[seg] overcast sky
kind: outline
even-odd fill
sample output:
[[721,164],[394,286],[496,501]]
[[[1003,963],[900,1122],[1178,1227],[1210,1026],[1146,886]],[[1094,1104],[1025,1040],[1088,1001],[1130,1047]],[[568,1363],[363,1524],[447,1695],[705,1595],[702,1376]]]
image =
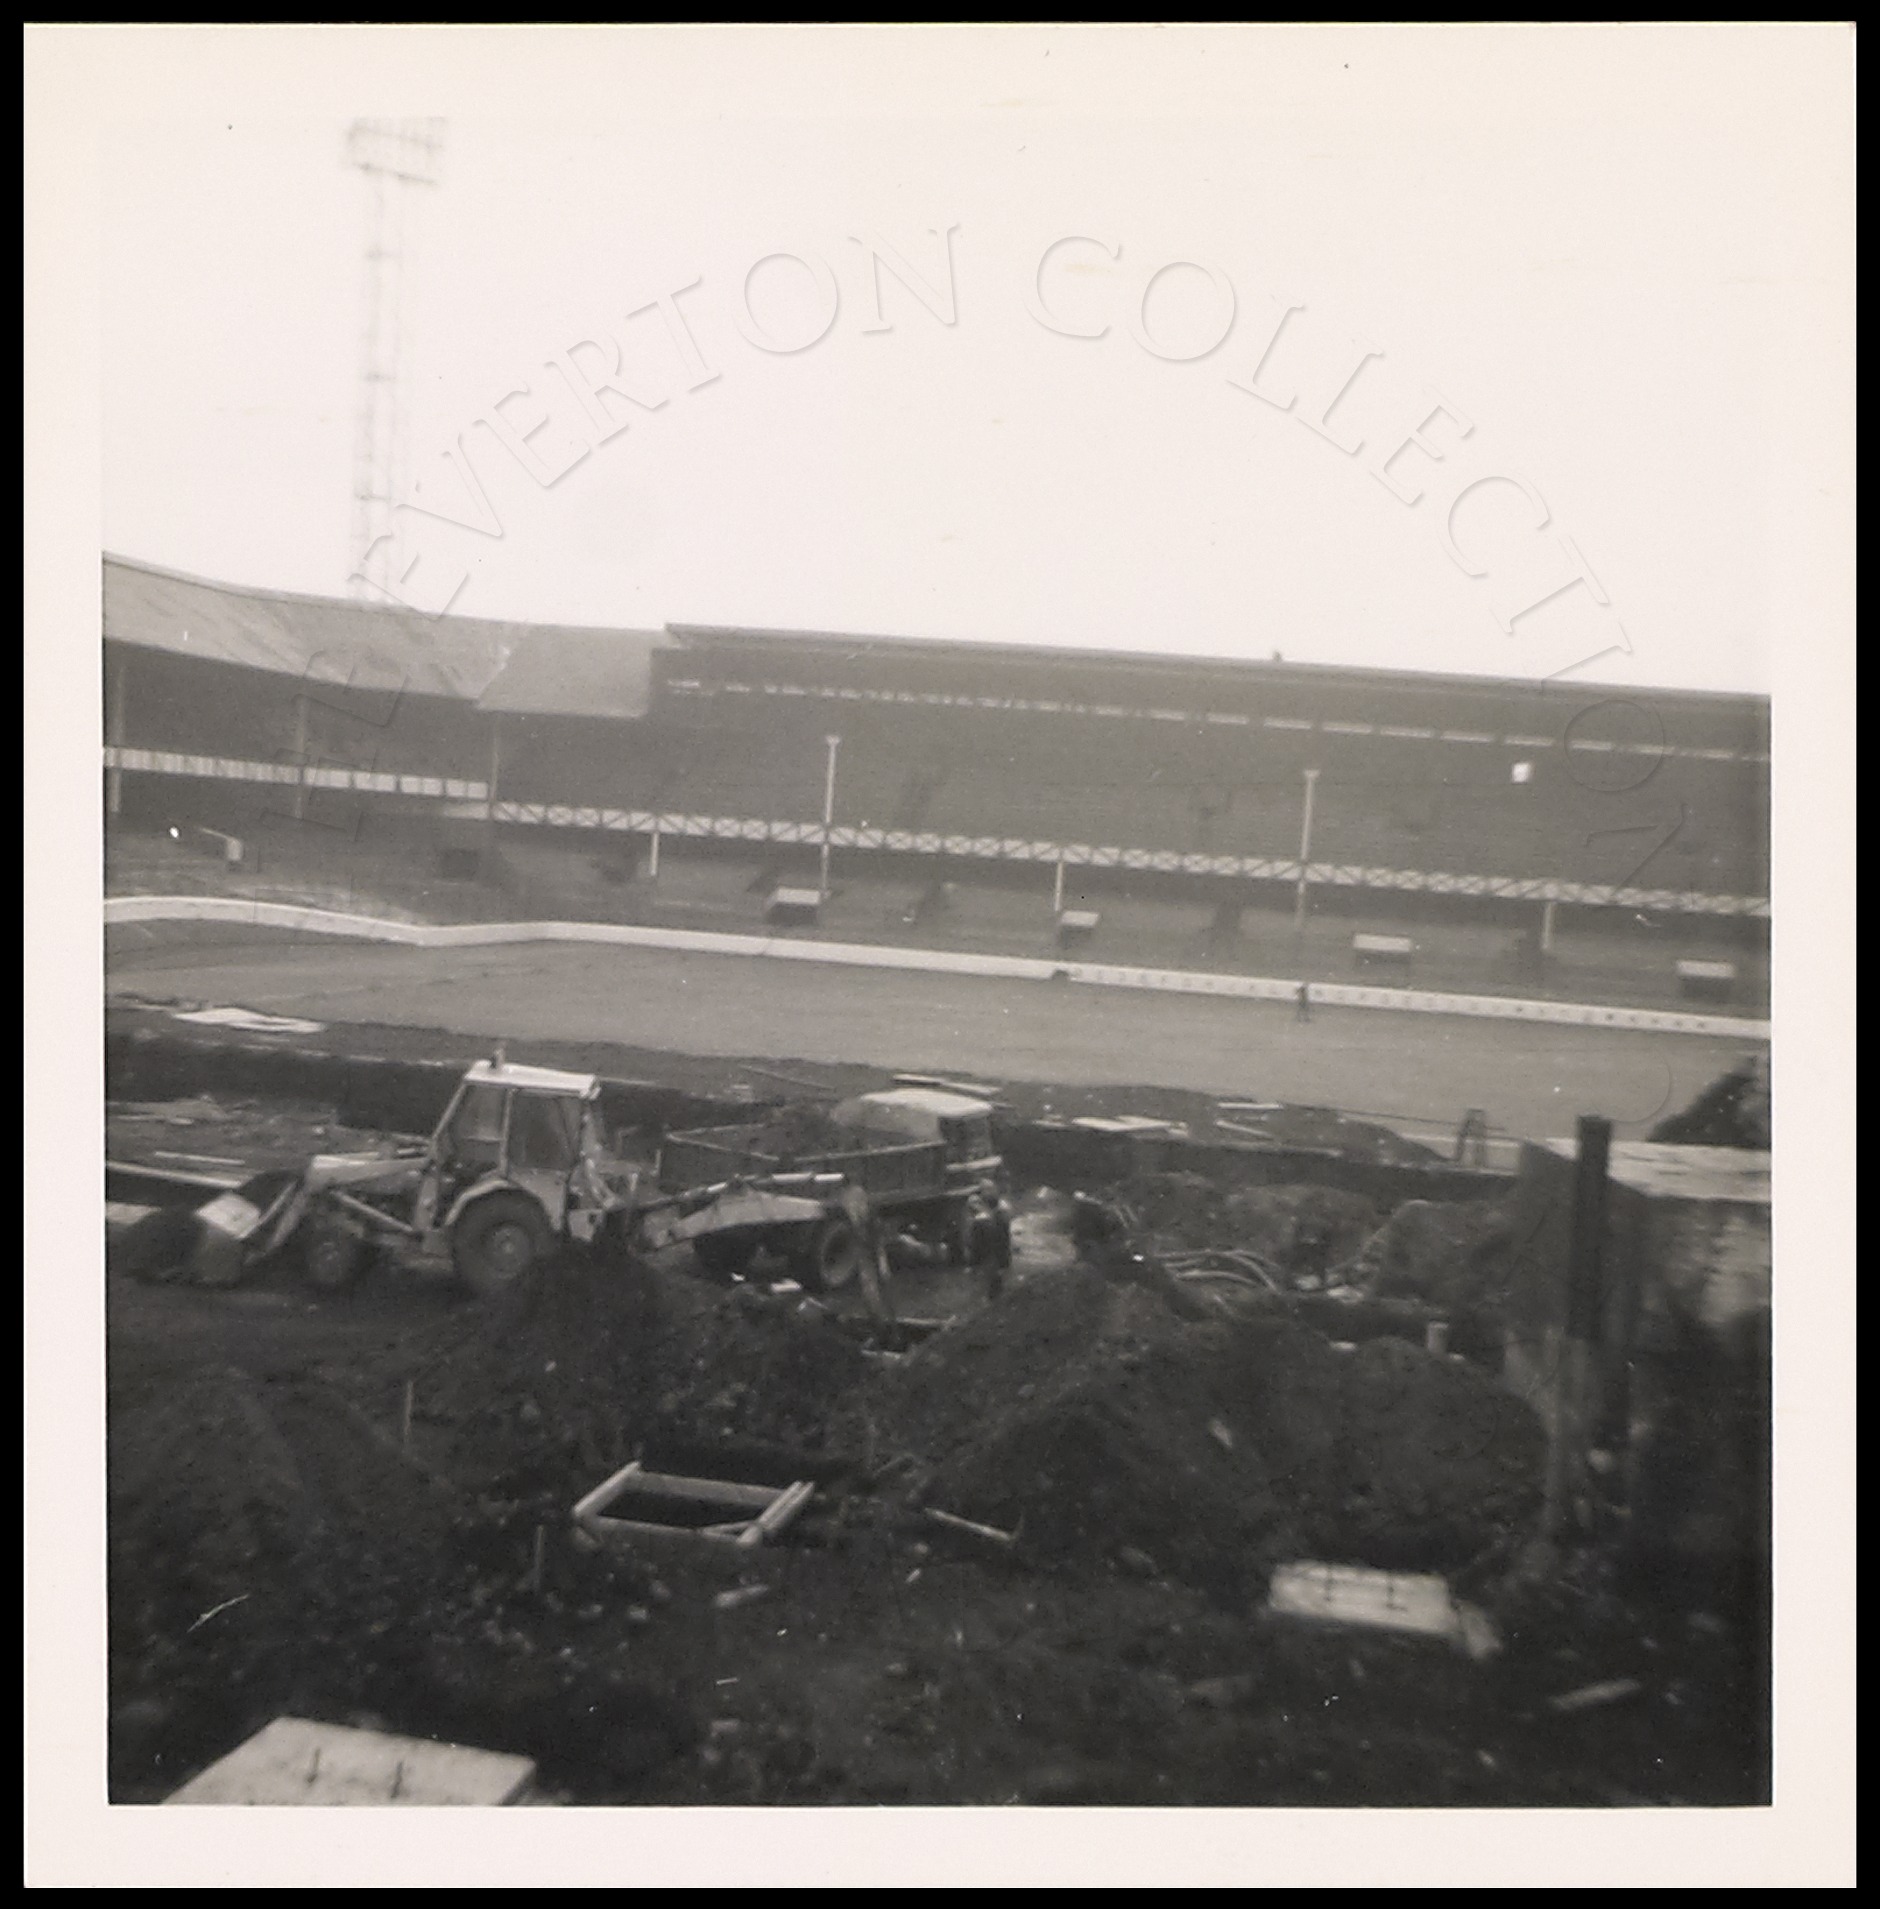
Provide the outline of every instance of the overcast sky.
[[[439,184],[418,194],[404,314],[410,377],[405,479],[436,515],[405,512],[373,565],[408,602],[470,614],[643,627],[674,621],[993,639],[1718,688],[1769,689],[1773,442],[1842,232],[1816,215],[1835,164],[1808,143],[1838,104],[1833,48],[1787,31],[1016,32],[143,36],[123,56],[137,105],[109,122],[100,150],[105,548],[210,577],[331,595],[347,593],[367,197],[344,152],[353,116],[425,113],[447,122]],[[565,367],[605,376],[618,350],[626,391],[579,400]],[[885,243],[916,282],[872,262],[860,239]]]

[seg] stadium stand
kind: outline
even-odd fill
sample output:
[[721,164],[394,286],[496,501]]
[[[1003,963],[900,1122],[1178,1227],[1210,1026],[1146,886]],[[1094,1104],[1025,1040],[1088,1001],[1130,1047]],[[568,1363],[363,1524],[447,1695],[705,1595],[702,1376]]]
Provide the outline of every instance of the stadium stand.
[[[946,870],[1068,863],[1091,895],[1110,873],[1171,881],[1198,922],[1224,898],[1286,898],[1297,876],[1306,770],[1316,771],[1309,875],[1316,904],[1389,914],[1439,904],[1484,921],[1549,900],[1620,923],[1642,913],[1715,925],[1767,918],[1768,703],[1755,697],[1514,683],[1316,666],[678,625],[657,632],[518,625],[233,588],[113,558],[104,564],[106,767],[114,819],[254,830],[257,819],[319,820],[390,867],[477,818],[500,835],[514,882],[542,892],[615,880],[651,840],[801,847],[820,841],[829,736],[839,737],[831,840],[858,874],[873,857],[917,888]],[[277,864],[302,852],[280,837]]]

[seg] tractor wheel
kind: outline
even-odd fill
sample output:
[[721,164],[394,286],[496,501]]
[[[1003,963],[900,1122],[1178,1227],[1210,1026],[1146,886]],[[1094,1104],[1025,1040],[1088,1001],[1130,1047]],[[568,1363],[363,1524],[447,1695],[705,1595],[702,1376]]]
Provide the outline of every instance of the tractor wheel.
[[372,1256],[371,1244],[359,1226],[336,1214],[314,1215],[305,1222],[299,1244],[301,1275],[309,1287],[321,1293],[338,1294],[351,1290],[365,1274]]
[[817,1224],[792,1259],[791,1270],[798,1284],[808,1293],[819,1293],[848,1285],[859,1275],[865,1244],[860,1232],[846,1216],[834,1213]]
[[553,1251],[555,1236],[539,1206],[525,1195],[505,1191],[479,1199],[462,1214],[451,1230],[450,1245],[453,1266],[460,1281],[475,1295],[487,1299],[510,1289]]
[[755,1255],[756,1241],[747,1233],[727,1232],[697,1236],[692,1243],[695,1257],[701,1269],[711,1277],[728,1281],[738,1279],[746,1273]]

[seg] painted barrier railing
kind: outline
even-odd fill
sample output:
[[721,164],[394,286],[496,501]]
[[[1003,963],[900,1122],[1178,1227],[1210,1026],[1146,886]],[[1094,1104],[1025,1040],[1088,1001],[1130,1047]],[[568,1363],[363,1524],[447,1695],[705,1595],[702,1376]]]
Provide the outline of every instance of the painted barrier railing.
[[[274,784],[327,792],[346,791],[477,803],[477,812],[498,824],[775,845],[817,846],[826,838],[834,849],[1292,883],[1300,876],[1298,859],[1030,838],[1011,834],[952,833],[845,824],[776,818],[490,799],[488,783],[336,766],[257,761],[107,745],[103,765],[110,771]],[[1767,896],[1575,882],[1554,877],[1480,874],[1320,861],[1307,864],[1307,879],[1312,886],[1538,902],[1732,918],[1768,919]]]

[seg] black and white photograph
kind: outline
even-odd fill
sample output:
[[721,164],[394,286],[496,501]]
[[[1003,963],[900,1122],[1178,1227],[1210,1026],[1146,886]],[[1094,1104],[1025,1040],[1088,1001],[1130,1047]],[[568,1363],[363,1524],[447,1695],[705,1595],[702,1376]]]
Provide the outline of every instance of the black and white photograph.
[[1832,24],[26,28],[27,1879],[36,1886],[883,1885],[1852,1886],[1853,39]]

